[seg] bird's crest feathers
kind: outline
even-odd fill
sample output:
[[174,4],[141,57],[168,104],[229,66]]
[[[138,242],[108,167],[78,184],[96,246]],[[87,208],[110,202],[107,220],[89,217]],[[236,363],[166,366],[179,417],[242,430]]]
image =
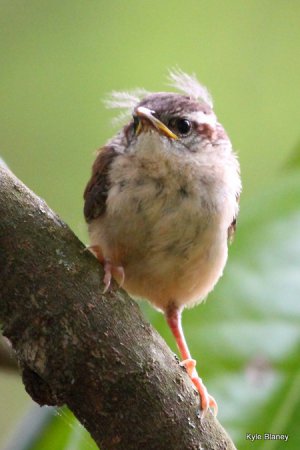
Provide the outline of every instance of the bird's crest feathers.
[[[118,116],[113,119],[113,123],[116,124],[123,121],[129,117],[136,106],[142,99],[152,93],[143,89],[139,88],[131,91],[114,91],[110,93],[104,101],[105,106],[110,109],[119,109],[123,110]],[[205,102],[212,108],[213,104],[212,99],[207,89],[199,83],[195,75],[189,75],[178,69],[170,70],[168,78],[169,82],[169,85],[173,87],[181,93],[189,96],[197,100]]]
[[195,74],[189,75],[178,69],[169,71],[169,85],[173,87],[184,94],[196,99],[197,100],[203,101],[208,104],[212,109],[213,103],[212,98],[206,87],[200,84]]

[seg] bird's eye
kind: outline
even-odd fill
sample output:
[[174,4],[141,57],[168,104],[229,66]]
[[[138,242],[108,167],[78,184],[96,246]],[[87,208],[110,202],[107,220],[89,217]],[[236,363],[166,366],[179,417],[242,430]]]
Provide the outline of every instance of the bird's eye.
[[133,116],[133,127],[134,133],[136,133],[138,129],[140,122],[140,120],[138,116]]
[[183,136],[187,136],[190,132],[192,128],[192,124],[188,119],[184,118],[172,118],[169,123],[169,127],[173,129],[173,130]]

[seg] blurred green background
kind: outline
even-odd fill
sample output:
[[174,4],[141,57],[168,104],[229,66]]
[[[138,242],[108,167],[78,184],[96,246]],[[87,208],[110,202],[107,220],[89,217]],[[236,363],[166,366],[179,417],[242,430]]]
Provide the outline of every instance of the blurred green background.
[[[0,51],[1,56],[0,91],[1,155],[13,171],[63,218],[83,241],[88,242],[82,212],[82,193],[89,176],[94,153],[115,131],[110,123],[113,113],[105,109],[101,101],[108,91],[143,87],[149,90],[166,90],[166,76],[168,69],[176,66],[197,76],[212,92],[218,117],[228,132],[241,161],[243,184],[239,230],[224,277],[206,304],[185,313],[184,325],[192,353],[199,361],[199,369],[209,389],[219,402],[221,421],[231,434],[240,448],[300,449],[299,425],[300,421],[299,311],[300,215],[300,138],[299,121],[300,99],[300,2],[289,0],[205,1],[111,0],[53,1],[37,0],[2,0],[0,19]],[[0,449],[31,402],[25,393],[18,377],[0,372]],[[288,443],[269,441],[251,443],[244,438],[247,432],[291,433]],[[143,305],[145,313],[175,351],[175,347],[162,316]],[[52,449],[68,448],[62,443],[55,444],[52,436]],[[70,448],[75,449],[76,432]],[[38,449],[47,448],[44,442]]]

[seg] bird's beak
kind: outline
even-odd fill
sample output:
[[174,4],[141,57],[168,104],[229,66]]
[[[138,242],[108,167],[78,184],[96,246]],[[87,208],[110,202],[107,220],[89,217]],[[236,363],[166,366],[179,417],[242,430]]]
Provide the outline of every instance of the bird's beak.
[[153,111],[147,108],[141,106],[141,107],[136,108],[135,113],[137,117],[145,120],[140,120],[136,132],[137,136],[142,131],[144,126],[145,126],[145,123],[151,124],[155,128],[169,138],[177,140],[178,136],[171,131],[167,126],[153,115]]

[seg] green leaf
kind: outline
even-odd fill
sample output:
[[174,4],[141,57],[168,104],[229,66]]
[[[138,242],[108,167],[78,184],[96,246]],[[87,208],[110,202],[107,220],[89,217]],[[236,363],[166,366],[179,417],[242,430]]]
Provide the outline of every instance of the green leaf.
[[16,430],[8,445],[7,449],[16,450],[97,450],[98,448],[92,439],[89,434],[66,407],[57,409],[52,407],[42,407],[34,406],[26,415],[20,425]]
[[44,431],[31,448],[30,446],[30,450],[51,450],[55,449],[64,450],[97,450],[98,448],[86,430],[77,420],[71,412],[66,407],[58,409],[53,409],[52,419],[47,427],[45,427]]

